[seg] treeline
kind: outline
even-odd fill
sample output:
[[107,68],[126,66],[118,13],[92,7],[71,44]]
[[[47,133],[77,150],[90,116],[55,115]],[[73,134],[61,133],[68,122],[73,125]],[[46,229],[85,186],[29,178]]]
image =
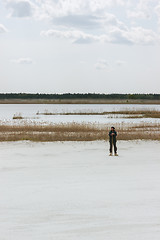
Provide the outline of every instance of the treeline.
[[0,93],[0,100],[19,99],[25,100],[30,99],[39,99],[56,100],[60,100],[67,99],[65,100],[72,99],[108,99],[112,100],[117,99],[124,99],[128,100],[129,99],[156,100],[160,100],[160,94],[106,94],[88,93],[83,94],[79,93],[73,93],[55,94],[44,94],[38,93],[34,94],[28,93]]

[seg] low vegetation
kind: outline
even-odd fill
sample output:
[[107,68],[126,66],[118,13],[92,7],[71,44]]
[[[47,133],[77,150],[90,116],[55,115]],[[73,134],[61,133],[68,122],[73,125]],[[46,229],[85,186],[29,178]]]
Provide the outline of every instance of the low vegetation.
[[124,118],[160,118],[160,111],[152,110],[125,110],[121,111],[103,112],[73,112],[55,113],[49,112],[46,110],[47,111],[40,113],[42,112],[37,112],[37,115],[106,115],[111,118],[115,118],[113,117],[119,118],[117,117]]
[[13,119],[14,120],[19,120],[23,119],[22,115],[20,113],[18,114],[14,114]]
[[[18,141],[22,140],[41,141],[45,142],[46,141],[87,141],[104,140],[108,140],[108,132],[111,125],[83,124],[74,123],[64,124],[56,124],[44,125],[36,124],[30,125],[26,123],[22,125],[10,125],[0,124],[0,141]],[[146,124],[148,123],[134,124],[126,124],[115,124],[116,129],[118,133],[118,140],[134,140],[138,139],[155,140],[160,140],[160,126],[158,123],[154,123]]]
[[30,93],[0,93],[0,99],[41,99],[61,99],[59,100],[68,99],[113,99],[139,99],[156,100],[160,100],[160,94],[120,94],[116,93],[110,94],[90,93],[72,93],[54,94],[48,94],[38,93],[34,94]]
[[111,94],[86,93],[82,94],[83,93],[78,93],[50,94],[42,94],[36,93],[38,94],[20,93],[0,93],[0,103],[3,104],[133,104],[141,104],[139,103],[148,104],[160,104],[160,94],[119,94],[117,93]]

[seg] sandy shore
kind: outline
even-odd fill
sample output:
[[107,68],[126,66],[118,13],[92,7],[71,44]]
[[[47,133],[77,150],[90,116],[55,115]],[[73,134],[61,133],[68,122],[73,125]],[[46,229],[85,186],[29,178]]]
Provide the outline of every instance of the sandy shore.
[[160,204],[160,193],[159,189],[160,183],[160,163],[159,159],[160,153],[159,141],[118,141],[119,157],[108,157],[108,142],[100,141],[98,142],[68,142],[62,143],[58,142],[50,143],[16,142],[0,142],[0,239],[7,240],[49,240],[53,239],[60,240],[130,240],[149,240],[153,239],[158,240],[160,236],[159,224],[160,214],[159,208]]
[[72,100],[66,99],[49,99],[51,100],[43,99],[5,99],[0,99],[0,104],[160,104],[160,100],[134,99],[70,99]]

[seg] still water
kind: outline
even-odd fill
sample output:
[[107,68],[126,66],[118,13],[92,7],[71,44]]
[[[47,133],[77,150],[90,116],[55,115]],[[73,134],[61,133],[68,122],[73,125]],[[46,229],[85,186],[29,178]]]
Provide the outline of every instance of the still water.
[[[136,123],[143,122],[160,122],[160,119],[138,118],[139,119],[128,119],[117,117],[113,117],[106,115],[37,115],[38,112],[41,113],[47,112],[52,113],[66,113],[89,112],[99,112],[97,113],[125,110],[160,110],[160,105],[156,105],[130,104],[0,104],[0,121],[6,123],[16,124],[20,124],[24,122],[24,120],[29,122],[36,123],[34,122],[43,123],[62,123],[75,122],[82,123],[80,122],[103,123],[108,123],[113,122],[111,123],[132,122]],[[13,120],[14,113],[16,115],[20,115],[25,119],[21,120]]]

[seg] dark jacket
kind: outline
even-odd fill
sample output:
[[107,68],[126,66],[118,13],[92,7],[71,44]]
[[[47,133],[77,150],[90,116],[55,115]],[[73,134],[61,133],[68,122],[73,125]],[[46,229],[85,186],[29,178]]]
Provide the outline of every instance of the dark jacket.
[[[110,131],[109,134],[109,141],[115,143],[116,141],[117,133],[114,129],[114,131]],[[113,133],[114,133],[114,135],[110,135]]]

